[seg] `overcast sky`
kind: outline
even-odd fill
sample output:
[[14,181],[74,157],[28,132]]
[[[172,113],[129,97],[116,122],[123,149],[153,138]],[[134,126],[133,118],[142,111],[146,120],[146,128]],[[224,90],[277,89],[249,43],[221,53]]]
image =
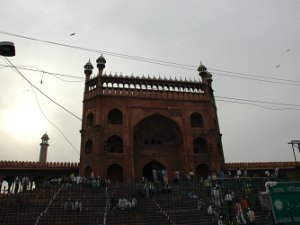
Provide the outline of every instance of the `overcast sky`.
[[[79,50],[25,39],[3,34],[7,32],[28,37],[92,49],[169,61],[194,66],[194,71],[125,59],[104,54],[107,61],[106,72],[127,74],[156,76],[198,78],[197,67],[201,61],[213,75],[213,86],[217,102],[218,115],[226,162],[283,161],[294,161],[292,149],[288,142],[294,139],[300,139],[299,117],[300,113],[300,0],[249,0],[245,1],[231,0],[216,1],[212,0],[178,1],[180,0],[152,1],[131,0],[99,1],[10,0],[2,2],[0,9],[0,41],[13,41],[16,47],[16,56],[8,59],[16,66],[81,77],[82,79],[52,76],[46,73],[21,70],[22,74],[42,91],[63,106],[81,118],[84,83],[83,65],[90,59],[94,66],[100,53]],[[53,124],[66,136],[79,152],[81,121],[63,110],[36,91],[39,105],[29,84],[11,68],[3,67],[8,62],[0,57],[0,160],[38,161],[41,137],[47,131],[49,138],[48,161],[78,162],[80,157]],[[235,73],[245,73],[249,79],[234,77],[239,75]],[[282,103],[286,105],[260,103],[256,101]],[[226,70],[234,73],[226,73],[216,70]],[[300,155],[297,151],[297,159],[300,160]],[[234,100],[232,98],[252,101]],[[47,118],[43,116],[41,109]]]

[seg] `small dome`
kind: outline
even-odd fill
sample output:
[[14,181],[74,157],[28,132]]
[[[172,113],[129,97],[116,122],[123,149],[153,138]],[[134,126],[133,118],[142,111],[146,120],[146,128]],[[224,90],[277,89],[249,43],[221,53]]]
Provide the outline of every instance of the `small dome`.
[[206,80],[212,82],[213,81],[212,76],[212,74],[208,72],[206,74]]
[[101,55],[97,60],[96,59],[97,64],[105,64],[106,62],[106,61],[102,54]]
[[90,63],[90,59],[89,62],[88,62],[84,65],[84,69],[93,69],[93,66],[91,62]]
[[203,72],[207,70],[207,69],[200,61],[200,64],[198,68],[199,73],[200,72]]
[[49,140],[49,137],[46,132],[42,137],[41,139],[44,140]]

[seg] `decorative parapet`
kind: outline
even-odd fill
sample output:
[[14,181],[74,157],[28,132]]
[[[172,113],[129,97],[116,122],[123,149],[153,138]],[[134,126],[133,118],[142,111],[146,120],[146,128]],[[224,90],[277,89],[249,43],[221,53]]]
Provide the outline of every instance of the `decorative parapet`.
[[248,169],[253,170],[270,169],[275,169],[276,167],[284,169],[295,169],[296,167],[296,166],[295,162],[289,161],[287,162],[243,162],[229,163],[225,163],[224,168],[226,170]]
[[[98,76],[94,77],[86,82],[87,88],[86,87],[87,92],[93,91],[99,87],[107,89],[118,89],[123,90],[125,89],[133,91],[137,90],[138,91],[148,91],[171,92],[198,93],[204,94],[205,86],[200,80],[195,80],[188,79],[190,80],[180,78],[179,81],[177,78],[173,79],[162,78],[160,77],[157,78],[153,77],[153,78],[148,75],[148,77],[143,76],[141,77],[134,77],[133,75],[129,76],[117,75],[110,75],[104,74],[100,77]],[[101,82],[98,80],[101,79]]]
[[78,163],[77,163],[71,162],[73,163],[67,162],[47,162],[45,163],[41,162],[23,161],[0,161],[0,169],[44,169],[68,169],[77,169],[78,167]]

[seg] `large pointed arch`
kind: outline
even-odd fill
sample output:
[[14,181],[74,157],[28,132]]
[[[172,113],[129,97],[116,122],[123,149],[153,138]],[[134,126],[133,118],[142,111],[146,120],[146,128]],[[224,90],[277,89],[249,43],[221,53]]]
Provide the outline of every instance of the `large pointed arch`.
[[182,145],[182,134],[180,129],[178,125],[172,120],[162,115],[158,114],[154,114],[145,118],[138,123],[136,125],[134,129],[134,143],[138,145],[143,145],[147,148],[147,145],[170,145],[168,146],[177,145]]
[[147,163],[149,163],[149,158],[152,158],[152,160],[159,162],[165,167],[169,169],[173,168],[174,169],[179,167],[183,165],[182,159],[183,147],[183,139],[181,130],[177,123],[171,119],[164,116],[160,114],[154,114],[147,117],[142,120],[134,126],[133,143],[133,149],[135,170],[135,177],[141,178],[144,174],[152,178],[150,173],[150,169],[153,164],[149,165],[149,167],[144,168]]

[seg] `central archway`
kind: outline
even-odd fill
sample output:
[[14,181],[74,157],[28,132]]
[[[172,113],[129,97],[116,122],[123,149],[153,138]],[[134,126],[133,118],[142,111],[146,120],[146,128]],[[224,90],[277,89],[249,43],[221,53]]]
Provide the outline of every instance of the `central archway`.
[[134,128],[133,144],[135,176],[136,180],[140,180],[144,176],[152,180],[153,178],[152,172],[153,168],[161,169],[164,168],[168,170],[175,169],[179,169],[183,167],[183,163],[181,162],[183,150],[183,140],[181,131],[178,125],[172,120],[162,115],[158,114],[154,114],[141,120]]
[[162,164],[156,161],[152,161],[148,163],[143,167],[143,177],[146,178],[151,181],[154,181],[153,173],[154,169],[157,173],[158,174],[160,174],[159,170],[160,171],[166,168],[165,167],[163,164]]

